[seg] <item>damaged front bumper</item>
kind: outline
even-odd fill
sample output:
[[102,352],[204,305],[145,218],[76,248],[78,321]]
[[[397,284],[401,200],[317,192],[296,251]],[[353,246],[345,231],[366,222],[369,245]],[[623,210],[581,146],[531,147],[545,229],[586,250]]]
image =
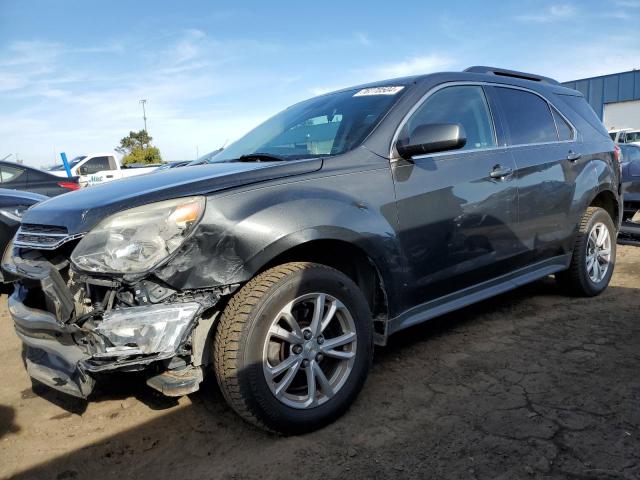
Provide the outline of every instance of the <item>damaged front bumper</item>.
[[114,370],[127,371],[149,370],[147,384],[167,395],[177,396],[196,391],[202,378],[201,367],[203,363],[205,345],[208,341],[213,322],[203,312],[213,306],[220,297],[213,292],[199,295],[170,298],[162,303],[126,306],[109,304],[108,312],[83,305],[83,290],[70,290],[58,267],[47,260],[14,258],[15,262],[9,267],[20,279],[8,301],[8,309],[14,322],[16,333],[27,348],[25,361],[28,374],[34,379],[64,393],[86,399],[94,389],[98,374]]
[[72,331],[59,323],[53,314],[25,306],[21,301],[21,289],[17,288],[8,301],[8,307],[13,320],[17,335],[28,348],[25,360],[28,374],[34,379],[52,388],[77,397],[86,398],[93,390],[95,381],[85,370],[85,362],[92,357],[75,342]]

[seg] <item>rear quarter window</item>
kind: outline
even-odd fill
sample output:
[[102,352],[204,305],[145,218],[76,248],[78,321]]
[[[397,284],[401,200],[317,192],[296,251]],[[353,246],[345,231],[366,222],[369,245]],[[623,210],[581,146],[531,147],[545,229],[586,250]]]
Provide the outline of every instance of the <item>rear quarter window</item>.
[[572,140],[573,136],[573,131],[571,127],[563,117],[559,114],[555,108],[552,108],[553,117],[558,131],[559,141],[565,141]]
[[592,108],[582,96],[564,95],[558,95],[566,104],[586,121],[600,133],[609,137],[609,134],[605,127]]

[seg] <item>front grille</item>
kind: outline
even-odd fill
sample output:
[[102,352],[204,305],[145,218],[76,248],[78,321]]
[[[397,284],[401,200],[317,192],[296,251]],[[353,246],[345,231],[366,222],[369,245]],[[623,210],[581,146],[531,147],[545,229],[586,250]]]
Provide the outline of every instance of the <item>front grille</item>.
[[29,248],[39,250],[52,250],[56,249],[65,243],[74,239],[81,237],[83,235],[69,235],[66,227],[46,225],[22,224],[18,231],[14,241],[14,246],[22,248]]
[[66,227],[60,226],[47,225],[27,224],[22,224],[20,228],[21,232],[27,233],[44,234],[56,234],[67,235],[68,231]]

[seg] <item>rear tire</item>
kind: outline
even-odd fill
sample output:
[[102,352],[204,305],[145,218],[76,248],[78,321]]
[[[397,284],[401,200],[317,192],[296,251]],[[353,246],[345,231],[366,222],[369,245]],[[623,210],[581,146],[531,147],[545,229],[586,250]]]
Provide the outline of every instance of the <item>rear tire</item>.
[[588,207],[582,217],[573,252],[570,267],[565,271],[556,274],[556,279],[559,285],[573,295],[590,297],[598,295],[604,291],[608,285],[612,276],[615,264],[616,252],[616,231],[613,221],[607,211],[598,207]]
[[218,324],[214,344],[214,368],[219,385],[227,402],[242,418],[264,429],[286,434],[299,434],[315,430],[329,424],[345,412],[362,388],[372,362],[373,338],[371,314],[363,294],[353,281],[337,270],[315,263],[287,263],[268,270],[253,279],[231,298]]

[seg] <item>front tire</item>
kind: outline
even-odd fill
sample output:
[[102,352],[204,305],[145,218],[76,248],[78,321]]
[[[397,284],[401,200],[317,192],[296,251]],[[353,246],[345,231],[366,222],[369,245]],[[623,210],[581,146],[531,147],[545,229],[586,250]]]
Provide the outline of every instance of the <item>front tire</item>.
[[373,339],[371,314],[363,294],[353,281],[337,270],[315,263],[287,263],[268,270],[248,282],[230,301],[218,323],[214,347],[214,366],[219,385],[227,402],[244,419],[260,427],[286,434],[300,434],[323,427],[344,413],[362,388],[372,361]]
[[557,282],[570,293],[579,296],[585,296],[589,297],[598,295],[606,289],[612,277],[615,264],[616,252],[616,231],[613,221],[607,211],[598,207],[589,207],[583,215],[576,240],[569,269],[556,275]]

